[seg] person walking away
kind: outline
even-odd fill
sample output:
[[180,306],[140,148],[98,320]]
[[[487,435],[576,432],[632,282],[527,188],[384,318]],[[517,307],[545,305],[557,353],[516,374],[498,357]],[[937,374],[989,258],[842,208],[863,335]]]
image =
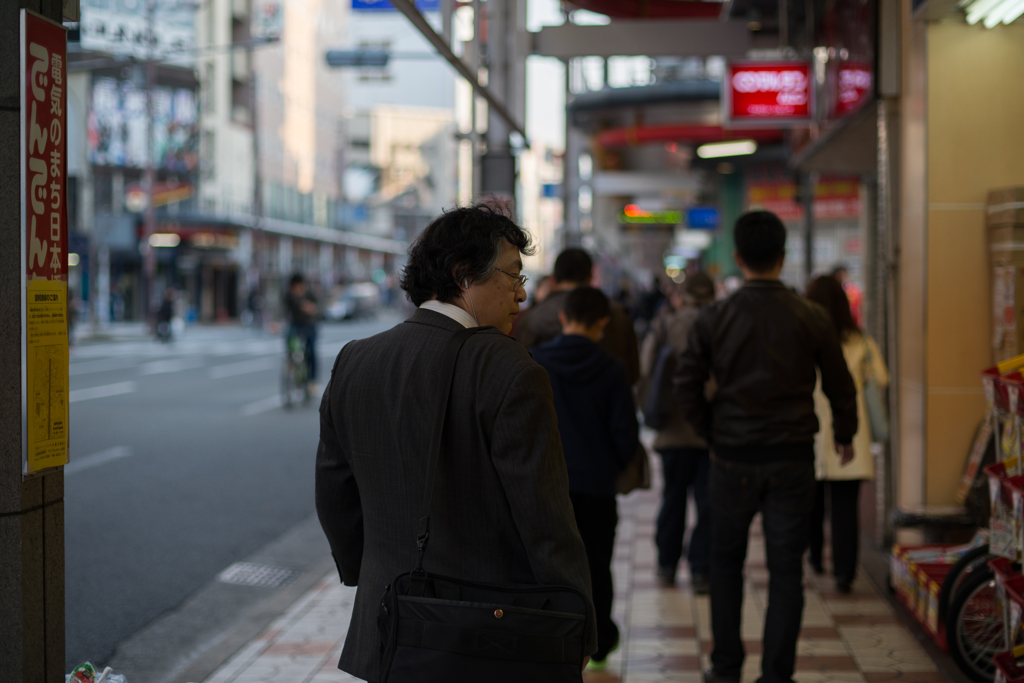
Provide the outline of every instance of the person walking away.
[[[734,294],[703,309],[692,329],[675,378],[675,393],[689,422],[709,441],[713,455],[709,483],[712,523],[710,596],[713,641],[712,668],[705,675],[705,681],[739,681],[745,654],[741,634],[743,575],[750,525],[756,513],[761,512],[770,581],[759,683],[789,683],[792,679],[803,610],[802,559],[807,546],[808,524],[814,498],[814,441],[818,428],[813,397],[818,371],[833,413],[833,432],[841,462],[853,458],[851,443],[857,428],[856,388],[848,370],[835,329],[825,310],[795,293],[779,281],[785,255],[786,230],[773,213],[758,211],[742,215],[734,225],[735,259],[747,282]],[[712,373],[718,386],[710,403],[704,390]]]
[[167,288],[156,316],[157,326],[157,339],[164,342],[170,342],[173,336],[172,323],[174,315],[174,308],[176,293],[173,288]]
[[819,277],[812,281],[807,290],[806,297],[828,311],[842,344],[843,354],[857,390],[858,429],[853,439],[853,460],[843,465],[833,446],[832,412],[819,384],[815,392],[815,408],[821,426],[815,441],[817,488],[810,529],[810,561],[815,572],[820,575],[824,573],[822,554],[824,543],[823,528],[827,494],[830,520],[833,573],[837,592],[847,594],[851,592],[858,562],[859,536],[859,495],[861,481],[874,479],[874,459],[871,451],[872,435],[863,389],[868,378],[873,378],[881,387],[888,386],[889,376],[886,365],[875,341],[858,327],[852,315],[851,305],[843,286],[833,277]]
[[[515,337],[528,350],[551,341],[562,332],[558,313],[564,308],[564,301],[569,292],[579,286],[591,285],[593,278],[593,263],[591,257],[582,249],[570,248],[562,251],[556,258],[552,275],[554,282],[550,294],[542,301],[523,312],[515,326]],[[633,322],[621,304],[614,302],[610,309],[610,319],[600,343],[603,348],[624,362],[631,385],[636,383],[640,376],[639,365],[639,346]]]
[[697,513],[696,523],[690,535],[687,555],[693,592],[698,595],[706,595],[709,589],[710,535],[710,516],[708,494],[709,449],[706,441],[686,419],[680,406],[671,395],[672,374],[678,363],[678,356],[687,349],[687,337],[702,308],[715,300],[714,282],[703,272],[687,277],[684,287],[674,289],[669,296],[670,308],[655,319],[641,349],[641,368],[647,383],[645,413],[648,425],[656,429],[654,448],[661,457],[664,482],[661,507],[656,520],[655,541],[658,553],[656,576],[660,585],[667,587],[675,585],[678,568],[683,552],[687,523],[688,496],[692,493]]
[[635,406],[624,364],[597,344],[610,319],[609,299],[598,289],[584,285],[569,292],[559,315],[563,332],[552,341],[533,350],[533,358],[547,371],[550,378],[569,479],[569,489],[576,522],[587,551],[597,622],[598,647],[587,669],[604,670],[608,655],[619,643],[619,630],[612,619],[613,587],[611,568],[617,523],[616,479],[634,457],[638,443],[638,425]]
[[317,374],[316,340],[317,334],[316,322],[319,314],[319,309],[315,295],[310,291],[303,275],[295,272],[290,279],[288,292],[285,297],[285,308],[289,321],[289,327],[286,337],[286,349],[288,337],[297,336],[304,342],[304,354],[307,367],[307,379],[311,393],[315,393]]
[[[320,442],[316,460],[316,509],[344,585],[359,586],[339,668],[367,681],[378,682],[381,645],[377,624],[378,607],[385,588],[395,576],[415,565],[417,536],[429,446],[442,389],[451,380],[451,390],[431,509],[430,544],[424,567],[427,572],[485,583],[562,585],[576,588],[590,600],[591,588],[585,548],[575,522],[549,375],[508,332],[525,297],[521,255],[533,253],[528,234],[509,218],[482,206],[456,208],[434,219],[414,241],[400,283],[417,309],[407,321],[371,338],[350,342],[339,353],[321,404]],[[445,348],[456,330],[483,327],[464,343],[452,378],[438,376]],[[589,655],[597,649],[596,622],[591,618],[584,650]]]
[[832,275],[839,283],[848,297],[852,317],[855,323],[858,327],[862,325],[863,290],[851,279],[848,269],[845,265],[840,264],[833,269]]

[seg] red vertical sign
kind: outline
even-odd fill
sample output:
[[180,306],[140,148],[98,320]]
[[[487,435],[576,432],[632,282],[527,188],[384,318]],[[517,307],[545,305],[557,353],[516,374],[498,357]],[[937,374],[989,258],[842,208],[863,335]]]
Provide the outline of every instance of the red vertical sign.
[[871,64],[848,62],[842,64],[838,69],[835,100],[833,111],[836,117],[841,117],[860,108],[872,92],[873,84],[873,69]]
[[68,281],[67,256],[68,236],[66,190],[66,84],[66,33],[62,26],[27,11],[23,13],[21,56],[23,89],[22,94],[22,165],[26,271],[26,280],[49,280]]

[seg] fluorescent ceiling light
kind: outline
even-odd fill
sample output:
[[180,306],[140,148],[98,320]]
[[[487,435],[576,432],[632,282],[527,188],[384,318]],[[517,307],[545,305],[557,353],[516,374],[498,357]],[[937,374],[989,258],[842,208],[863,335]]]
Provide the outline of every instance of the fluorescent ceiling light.
[[981,20],[986,28],[993,28],[1001,22],[1007,24],[1011,23],[1024,14],[1024,0],[974,0],[966,9],[966,20],[968,24],[975,25]]
[[177,247],[180,243],[181,239],[179,235],[172,233],[154,233],[149,238],[149,243],[151,247]]
[[1005,24],[1010,24],[1018,18],[1024,13],[1024,0],[1018,0],[1017,2],[1007,8],[1002,17],[1002,22]]
[[702,145],[697,148],[696,152],[699,157],[704,159],[745,155],[753,154],[757,148],[757,143],[753,140],[741,140],[716,143],[710,143]]
[[999,4],[1003,0],[975,0],[967,9],[967,24],[974,25],[984,17],[988,12]]

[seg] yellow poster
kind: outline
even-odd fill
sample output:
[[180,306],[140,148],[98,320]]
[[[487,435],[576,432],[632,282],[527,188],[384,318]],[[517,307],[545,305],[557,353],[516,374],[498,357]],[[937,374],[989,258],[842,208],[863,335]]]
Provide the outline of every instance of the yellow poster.
[[67,283],[62,281],[30,280],[27,287],[26,323],[27,329],[26,361],[27,399],[27,473],[49,468],[68,464],[68,419],[69,351],[67,317]]

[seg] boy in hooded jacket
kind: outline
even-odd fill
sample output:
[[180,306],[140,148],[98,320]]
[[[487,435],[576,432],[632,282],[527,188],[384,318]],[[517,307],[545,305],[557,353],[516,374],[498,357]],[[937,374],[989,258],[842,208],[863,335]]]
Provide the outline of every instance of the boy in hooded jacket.
[[611,566],[617,522],[616,479],[636,454],[638,443],[638,425],[635,406],[624,364],[599,346],[598,342],[610,318],[609,299],[598,289],[584,285],[569,292],[559,316],[563,332],[550,342],[532,350],[533,357],[549,374],[568,473],[570,493],[576,520],[588,556],[598,628],[598,647],[588,668],[601,671],[606,665],[608,654],[618,645],[619,631],[611,617],[613,594]]

